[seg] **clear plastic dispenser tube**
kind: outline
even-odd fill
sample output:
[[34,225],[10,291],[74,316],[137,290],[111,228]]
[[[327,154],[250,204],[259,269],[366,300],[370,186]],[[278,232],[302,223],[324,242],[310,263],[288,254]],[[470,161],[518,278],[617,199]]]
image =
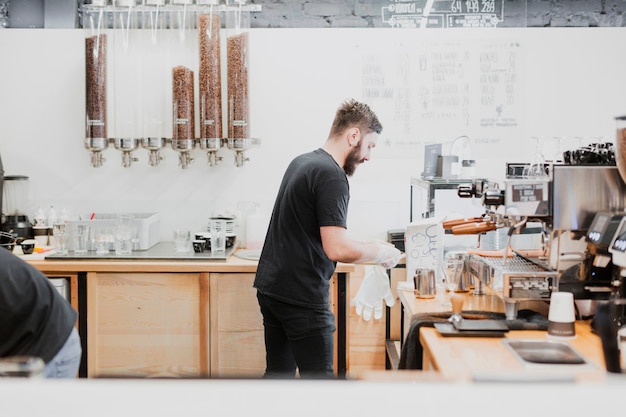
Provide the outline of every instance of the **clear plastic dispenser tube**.
[[250,11],[243,7],[243,2],[227,9],[226,14],[227,48],[227,90],[228,122],[228,139],[250,139],[249,128],[249,76],[248,72],[249,54],[248,46],[250,23]]
[[86,127],[85,138],[107,140],[107,35],[104,31],[105,17],[104,10],[99,7],[94,7],[85,13],[85,20],[84,24],[86,29],[85,50],[86,102]]
[[115,120],[115,138],[127,140],[128,139],[136,140],[142,137],[142,121],[143,113],[142,109],[143,85],[142,81],[143,65],[143,51],[140,32],[138,29],[139,17],[135,0],[115,0],[115,6],[112,10],[115,46],[113,80],[115,88],[113,96]]
[[[195,103],[194,70],[197,66],[197,56],[196,11],[195,7],[190,6],[183,0],[173,0],[172,4],[177,6],[170,14],[170,27],[172,59],[172,139],[174,148],[178,150],[186,150],[194,146],[189,141],[194,141],[196,136],[195,121]],[[176,141],[184,141],[187,145],[175,144]]]
[[164,87],[170,84],[171,72],[168,65],[162,64],[169,59],[169,52],[165,38],[167,21],[167,13],[164,9],[164,0],[144,0],[144,6],[141,13],[143,74],[141,74],[142,89],[143,93],[142,100],[143,125],[142,130],[143,138],[162,139],[168,137],[171,130],[168,118],[170,103],[163,91]]
[[216,7],[209,5],[198,15],[199,49],[199,89],[200,111],[200,139],[218,139],[222,137],[222,99],[221,76],[220,41],[221,17]]
[[173,133],[172,140],[177,141],[194,139],[195,126],[194,111],[194,74],[192,70],[182,65],[173,68],[172,72],[173,118]]
[[621,176],[626,183],[626,116],[620,116],[615,118],[616,124],[615,152],[616,165]]

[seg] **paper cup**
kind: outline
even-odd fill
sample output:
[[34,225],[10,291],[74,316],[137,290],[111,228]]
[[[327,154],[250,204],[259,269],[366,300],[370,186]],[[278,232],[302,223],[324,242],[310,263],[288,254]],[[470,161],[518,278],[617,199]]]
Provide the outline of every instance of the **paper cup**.
[[573,294],[569,292],[553,292],[551,295],[548,319],[548,336],[570,338],[575,337],[575,311]]

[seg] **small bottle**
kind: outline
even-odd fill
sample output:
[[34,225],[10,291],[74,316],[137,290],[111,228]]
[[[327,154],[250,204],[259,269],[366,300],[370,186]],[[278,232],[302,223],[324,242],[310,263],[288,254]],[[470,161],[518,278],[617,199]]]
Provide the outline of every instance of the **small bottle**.
[[48,210],[47,217],[47,226],[50,228],[52,228],[55,223],[57,223],[58,218],[57,217],[56,211],[55,211],[53,206],[50,206],[50,209]]
[[40,205],[37,210],[34,216],[35,223],[34,226],[37,227],[45,227],[46,225],[46,217],[43,210]]
[[69,219],[69,215],[67,209],[63,208],[65,209],[62,209],[61,214],[59,218],[59,222],[64,224],[68,224],[67,223]]

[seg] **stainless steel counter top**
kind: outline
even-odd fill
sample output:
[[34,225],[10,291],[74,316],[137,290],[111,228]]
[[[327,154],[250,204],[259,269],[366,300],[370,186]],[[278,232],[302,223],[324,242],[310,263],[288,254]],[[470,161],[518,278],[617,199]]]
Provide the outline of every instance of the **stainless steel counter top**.
[[166,242],[160,242],[147,250],[134,250],[130,255],[116,255],[114,251],[109,251],[109,253],[104,255],[99,255],[94,251],[89,251],[83,255],[78,255],[71,251],[64,255],[53,253],[45,256],[44,260],[177,260],[226,261],[231,254],[237,249],[238,241],[231,247],[227,248],[225,252],[221,254],[212,254],[210,250],[206,250],[200,253],[196,253],[191,249],[186,252],[179,252],[175,251],[173,242],[168,241]]

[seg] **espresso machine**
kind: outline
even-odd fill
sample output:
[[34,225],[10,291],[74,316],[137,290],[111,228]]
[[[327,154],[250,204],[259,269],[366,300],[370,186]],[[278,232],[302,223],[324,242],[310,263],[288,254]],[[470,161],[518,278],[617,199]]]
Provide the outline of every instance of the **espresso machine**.
[[561,291],[572,292],[576,300],[605,300],[610,298],[622,285],[619,279],[619,266],[614,264],[611,246],[622,220],[626,217],[626,212],[622,211],[610,212],[601,211],[596,213],[586,234],[586,240],[587,244],[585,256],[582,262],[562,272],[559,287]]
[[549,301],[552,291],[571,291],[577,299],[608,299],[614,290],[614,278],[616,269],[611,262],[609,244],[618,225],[624,216],[626,207],[626,186],[615,165],[581,165],[547,164],[541,170],[541,175],[523,175],[507,164],[507,177],[504,182],[504,187],[481,180],[470,187],[459,188],[459,197],[478,197],[486,208],[485,215],[470,225],[459,225],[451,228],[451,233],[475,230],[491,230],[495,227],[509,227],[509,245],[512,236],[523,231],[524,227],[532,221],[542,224],[543,252],[537,256],[529,256],[515,251],[512,259],[504,255],[499,258],[481,257],[474,259],[474,279],[488,285],[503,297],[507,310],[507,317],[514,317],[518,301]]

